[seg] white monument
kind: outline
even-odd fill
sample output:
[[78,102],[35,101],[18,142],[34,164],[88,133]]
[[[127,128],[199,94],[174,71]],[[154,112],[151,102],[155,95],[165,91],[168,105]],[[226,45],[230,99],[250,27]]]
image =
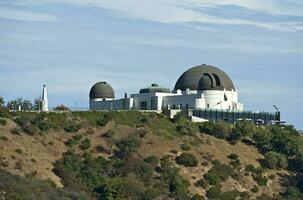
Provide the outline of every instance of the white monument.
[[42,105],[41,110],[42,112],[46,112],[49,111],[48,104],[48,102],[47,91],[45,83],[43,86],[42,99]]

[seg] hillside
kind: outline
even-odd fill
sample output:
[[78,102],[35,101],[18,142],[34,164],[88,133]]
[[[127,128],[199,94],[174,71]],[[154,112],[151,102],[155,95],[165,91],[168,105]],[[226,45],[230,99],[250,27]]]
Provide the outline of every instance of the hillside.
[[11,113],[1,109],[0,116],[0,174],[2,181],[0,185],[0,199],[194,199],[301,199],[303,195],[300,191],[303,181],[301,181],[303,147],[301,138],[295,130],[290,127],[264,126],[257,126],[244,121],[235,125],[220,123],[209,123],[193,124],[180,115],[174,120],[170,120],[165,116],[154,113],[126,112],[78,112],[44,113],[25,112]]

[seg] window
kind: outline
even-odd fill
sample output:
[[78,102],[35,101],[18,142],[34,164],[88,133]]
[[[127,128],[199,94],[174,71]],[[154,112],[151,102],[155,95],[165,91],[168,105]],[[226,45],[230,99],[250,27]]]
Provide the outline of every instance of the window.
[[217,74],[213,74],[215,73],[211,74],[214,76],[217,88],[218,87],[222,86],[221,85],[220,79]]
[[141,110],[147,110],[147,102],[145,101],[140,103]]
[[224,101],[228,101],[227,95],[224,93]]

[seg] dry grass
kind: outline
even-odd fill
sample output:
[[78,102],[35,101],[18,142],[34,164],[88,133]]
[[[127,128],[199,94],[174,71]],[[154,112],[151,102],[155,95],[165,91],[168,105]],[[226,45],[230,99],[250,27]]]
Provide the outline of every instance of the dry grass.
[[[6,141],[0,139],[0,159],[9,165],[1,165],[0,167],[14,174],[24,176],[28,174],[36,174],[35,176],[40,179],[49,179],[56,183],[58,186],[62,186],[60,179],[52,171],[54,162],[62,157],[62,154],[70,148],[65,145],[66,141],[71,138],[74,134],[62,131],[56,131],[50,130],[47,134],[30,136],[25,134],[17,135],[11,134],[10,130],[18,126],[13,122],[9,120],[6,126],[0,126],[0,134],[8,138]],[[258,161],[264,157],[253,147],[240,142],[234,145],[232,145],[225,141],[205,134],[198,134],[194,140],[198,141],[196,145],[192,145],[189,152],[195,155],[199,162],[198,167],[188,168],[176,165],[180,168],[180,172],[191,184],[190,188],[191,193],[196,194],[196,193],[205,194],[203,189],[195,186],[195,182],[201,178],[211,168],[211,164],[207,165],[201,163],[209,162],[205,155],[212,157],[223,163],[228,163],[229,159],[227,157],[230,153],[234,153],[238,154],[243,168],[249,164],[256,166],[260,165]],[[142,138],[142,144],[138,151],[140,156],[144,158],[153,155],[160,158],[166,155],[170,155],[172,161],[183,152],[179,146],[189,139],[185,137],[173,137],[171,138],[163,137],[158,134],[153,134],[151,130],[145,127],[146,134]],[[114,128],[118,132],[113,138],[117,140],[125,137],[129,135],[138,133],[138,129],[124,125],[118,125],[113,122],[109,122],[104,128],[93,127],[86,127],[78,132],[91,140],[91,147],[89,150],[96,156],[101,155],[107,158],[111,155],[104,153],[98,153],[96,149],[97,145],[109,146],[113,146],[109,139],[100,136],[108,130]],[[238,182],[232,179],[227,180],[223,185],[222,190],[225,191],[235,189],[242,191],[249,191],[256,184],[250,176],[243,176],[242,180]],[[266,172],[268,175],[275,174],[275,179],[269,182],[269,186],[260,188],[260,193],[274,194],[281,191],[280,178],[279,173],[285,174],[285,171],[271,170]],[[22,169],[15,169],[15,163],[20,160],[23,164]],[[19,148],[23,150],[22,155],[14,151]],[[75,147],[75,150],[81,152],[80,148]]]

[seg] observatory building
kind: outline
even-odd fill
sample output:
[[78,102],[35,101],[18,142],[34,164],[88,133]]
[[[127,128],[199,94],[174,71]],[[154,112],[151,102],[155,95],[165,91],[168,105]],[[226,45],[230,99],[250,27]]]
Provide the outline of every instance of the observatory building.
[[124,98],[119,99],[115,99],[115,94],[113,88],[106,82],[98,82],[91,88],[89,96],[90,98],[90,110],[147,110],[161,112],[168,112],[171,117],[179,111],[185,111],[195,121],[214,120],[235,121],[241,119],[252,119],[256,121],[259,120],[266,123],[272,120],[279,120],[277,114],[266,113],[244,112],[244,105],[238,101],[238,92],[229,76],[225,72],[218,68],[213,66],[203,64],[198,66],[193,67],[183,73],[178,79],[173,90],[159,86],[158,84],[153,84],[150,86],[142,89],[136,94],[131,94],[129,98],[125,93]]

